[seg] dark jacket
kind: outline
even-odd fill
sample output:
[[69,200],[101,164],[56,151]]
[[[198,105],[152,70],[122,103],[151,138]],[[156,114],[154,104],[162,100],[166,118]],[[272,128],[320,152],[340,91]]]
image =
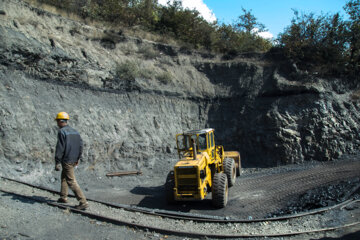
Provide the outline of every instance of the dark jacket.
[[80,134],[74,129],[69,126],[66,126],[58,130],[58,139],[56,147],[55,158],[56,164],[63,163],[73,163],[77,162],[80,158],[82,154],[83,148],[83,143]]

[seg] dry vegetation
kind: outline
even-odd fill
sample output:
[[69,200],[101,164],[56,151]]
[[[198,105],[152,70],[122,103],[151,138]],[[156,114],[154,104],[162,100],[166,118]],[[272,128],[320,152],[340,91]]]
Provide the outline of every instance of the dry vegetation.
[[[267,52],[279,54],[287,60],[291,59],[299,68],[323,77],[335,77],[355,81],[359,78],[357,74],[360,69],[360,0],[348,0],[344,7],[348,17],[344,17],[339,14],[324,14],[317,16],[312,13],[304,13],[294,12],[294,17],[290,24],[275,42],[260,37],[251,30],[257,28],[261,30],[266,30],[265,26],[257,21],[256,17],[249,11],[242,9],[238,18],[234,23],[230,25],[206,22],[197,11],[183,8],[180,1],[175,1],[168,6],[159,5],[156,0],[92,0],[88,1],[82,0],[78,1],[72,0],[26,0],[29,2],[52,12],[77,20],[109,29],[122,29],[121,33],[152,41],[165,43],[182,47],[190,50],[195,49],[219,53],[231,57],[246,52]],[[137,50],[147,59],[157,58],[158,54],[154,49],[148,47]],[[132,54],[131,49],[125,54]]]

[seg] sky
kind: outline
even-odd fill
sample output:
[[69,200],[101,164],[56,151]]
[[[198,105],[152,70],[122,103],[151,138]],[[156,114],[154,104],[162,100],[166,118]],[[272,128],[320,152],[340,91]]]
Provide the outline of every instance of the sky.
[[[184,8],[194,9],[198,10],[205,19],[210,22],[217,20],[221,23],[230,24],[234,23],[238,17],[243,13],[241,8],[243,8],[252,13],[260,23],[264,24],[268,31],[259,35],[268,38],[276,38],[279,33],[283,32],[285,27],[289,26],[294,15],[293,9],[297,10],[301,13],[315,13],[316,15],[325,14],[334,14],[338,12],[344,16],[346,15],[343,8],[348,0],[181,0]],[[158,3],[165,5],[169,0],[158,0]]]

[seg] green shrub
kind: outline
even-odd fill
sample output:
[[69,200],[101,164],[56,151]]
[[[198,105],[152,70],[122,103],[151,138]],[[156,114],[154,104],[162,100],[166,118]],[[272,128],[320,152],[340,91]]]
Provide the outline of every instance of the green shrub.
[[350,0],[344,8],[349,16],[349,20],[344,20],[342,16],[338,13],[331,15],[325,15],[315,16],[313,13],[300,15],[298,11],[294,11],[295,15],[290,26],[288,26],[278,39],[280,46],[284,49],[286,54],[290,58],[302,69],[322,75],[339,76],[355,76],[360,69],[360,29],[360,0]]
[[158,74],[156,77],[158,80],[160,82],[164,84],[168,84],[172,82],[173,75],[169,72],[168,71],[164,71],[164,72]]
[[136,78],[140,76],[140,73],[138,65],[135,61],[126,60],[125,62],[117,65],[116,68],[116,76],[120,79],[128,80],[130,81],[134,81],[135,79]]
[[152,79],[154,74],[154,73],[153,69],[147,68],[142,68],[138,71],[140,71],[140,77],[144,78],[145,79]]
[[139,62],[135,61],[126,60],[125,62],[117,65],[116,68],[116,76],[121,80],[135,81],[136,78],[139,78],[152,79],[154,72],[152,69],[148,68],[142,68],[138,67],[140,66]]
[[160,55],[159,52],[155,51],[152,46],[146,45],[148,46],[144,46],[139,49],[139,53],[143,54],[146,59],[153,59],[159,56]]

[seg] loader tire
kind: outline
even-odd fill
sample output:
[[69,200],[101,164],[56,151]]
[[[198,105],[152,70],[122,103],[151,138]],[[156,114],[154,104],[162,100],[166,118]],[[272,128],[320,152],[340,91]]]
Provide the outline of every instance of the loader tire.
[[174,173],[173,171],[170,171],[167,176],[166,180],[165,187],[166,200],[168,204],[173,204],[175,203],[174,194],[174,190],[173,190],[175,186]]
[[214,207],[219,208],[223,208],[227,205],[228,197],[228,183],[226,174],[222,173],[215,173],[213,180],[212,191],[212,203]]
[[230,158],[225,158],[224,161],[224,173],[226,174],[228,181],[228,186],[231,187],[235,184],[236,180],[236,167],[234,159]]

